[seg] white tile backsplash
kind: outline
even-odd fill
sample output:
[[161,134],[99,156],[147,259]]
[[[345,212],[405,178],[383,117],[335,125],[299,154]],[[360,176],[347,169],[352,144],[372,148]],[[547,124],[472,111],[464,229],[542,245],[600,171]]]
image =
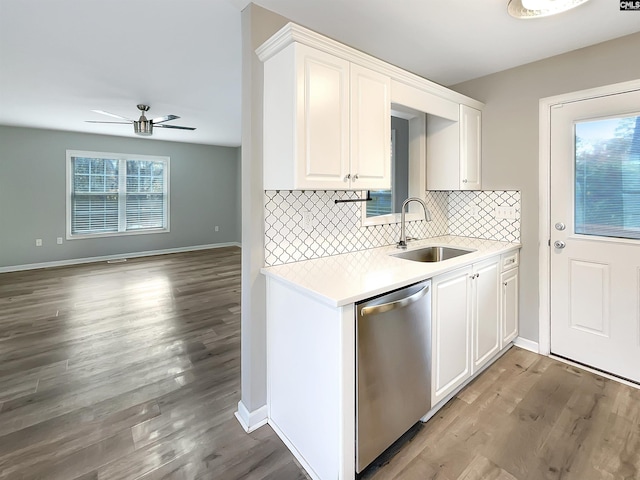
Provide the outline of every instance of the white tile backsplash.
[[[520,191],[449,191],[448,196],[448,234],[453,235],[511,242],[520,242]],[[494,216],[496,206],[511,206],[516,208],[516,219],[499,219]],[[470,207],[476,207],[477,216],[471,216]],[[428,195],[442,192],[427,192]]]
[[[397,223],[371,226],[362,226],[361,202],[335,204],[336,199],[358,199],[361,192],[347,191],[298,191],[281,190],[277,191],[265,191],[265,264],[269,266],[340,254],[393,244],[399,240],[401,226]],[[450,234],[498,240],[519,241],[520,192],[468,192],[432,191],[426,193],[425,200],[432,217],[432,222],[420,221],[407,222],[407,237],[424,238]],[[516,206],[517,220],[498,220],[491,217],[495,205]],[[479,217],[471,217],[465,207],[470,203],[478,206]]]

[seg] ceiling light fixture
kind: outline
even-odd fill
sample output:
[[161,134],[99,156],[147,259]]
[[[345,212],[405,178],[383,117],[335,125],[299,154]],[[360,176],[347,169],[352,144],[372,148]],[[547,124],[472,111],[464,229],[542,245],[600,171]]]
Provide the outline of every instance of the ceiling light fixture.
[[528,19],[549,16],[564,12],[587,2],[589,0],[510,0],[508,4],[508,13],[515,18]]

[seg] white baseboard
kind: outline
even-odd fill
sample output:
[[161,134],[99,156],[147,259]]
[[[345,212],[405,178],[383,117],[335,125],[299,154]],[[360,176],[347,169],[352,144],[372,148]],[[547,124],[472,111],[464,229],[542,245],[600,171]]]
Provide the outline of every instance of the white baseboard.
[[266,424],[268,420],[268,410],[266,405],[265,405],[250,413],[241,400],[238,404],[238,411],[235,412],[235,416],[245,431],[248,433],[252,432]]
[[528,350],[534,353],[539,353],[539,346],[538,342],[531,341],[522,337],[516,337],[514,340],[514,345],[515,345],[526,350]]
[[0,273],[12,272],[55,267],[115,260],[168,254],[177,253],[234,246],[241,247],[241,244],[237,242],[228,242],[224,243],[202,245],[147,251],[101,256],[72,259],[20,265],[0,267]]

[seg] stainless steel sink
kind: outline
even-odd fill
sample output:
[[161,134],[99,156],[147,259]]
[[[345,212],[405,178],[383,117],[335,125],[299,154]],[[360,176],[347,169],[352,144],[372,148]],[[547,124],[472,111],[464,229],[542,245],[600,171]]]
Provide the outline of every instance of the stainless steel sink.
[[449,247],[437,246],[428,247],[417,249],[395,254],[392,256],[408,260],[420,262],[438,262],[470,253],[476,250],[469,250]]

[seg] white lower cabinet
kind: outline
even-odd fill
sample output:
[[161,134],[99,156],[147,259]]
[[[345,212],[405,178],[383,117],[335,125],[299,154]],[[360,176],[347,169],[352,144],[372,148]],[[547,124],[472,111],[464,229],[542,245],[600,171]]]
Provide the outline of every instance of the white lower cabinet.
[[[335,308],[291,284],[267,277],[267,372],[268,422],[314,480],[352,480],[356,478],[356,369],[356,305],[352,303]],[[518,333],[518,253],[511,251],[503,256],[499,255],[432,277],[431,318],[431,408],[424,418],[429,418],[444,405],[444,400],[498,357]]]
[[519,269],[516,267],[502,273],[500,278],[501,284],[500,290],[501,294],[501,348],[505,347],[518,335],[519,305],[518,301],[519,281]]
[[431,403],[432,407],[444,398],[471,375],[470,347],[471,315],[470,303],[471,297],[471,283],[472,267],[468,266],[433,278],[432,283],[432,358]]
[[431,405],[436,405],[487,363],[499,352],[501,347],[500,322],[500,298],[498,285],[500,272],[500,256],[435,277],[432,284],[432,374]]
[[472,345],[473,357],[472,373],[477,371],[489,361],[493,356],[499,352],[501,345],[500,338],[500,292],[498,287],[500,272],[500,257],[495,257],[484,262],[474,265],[472,283],[472,324],[473,340]]

